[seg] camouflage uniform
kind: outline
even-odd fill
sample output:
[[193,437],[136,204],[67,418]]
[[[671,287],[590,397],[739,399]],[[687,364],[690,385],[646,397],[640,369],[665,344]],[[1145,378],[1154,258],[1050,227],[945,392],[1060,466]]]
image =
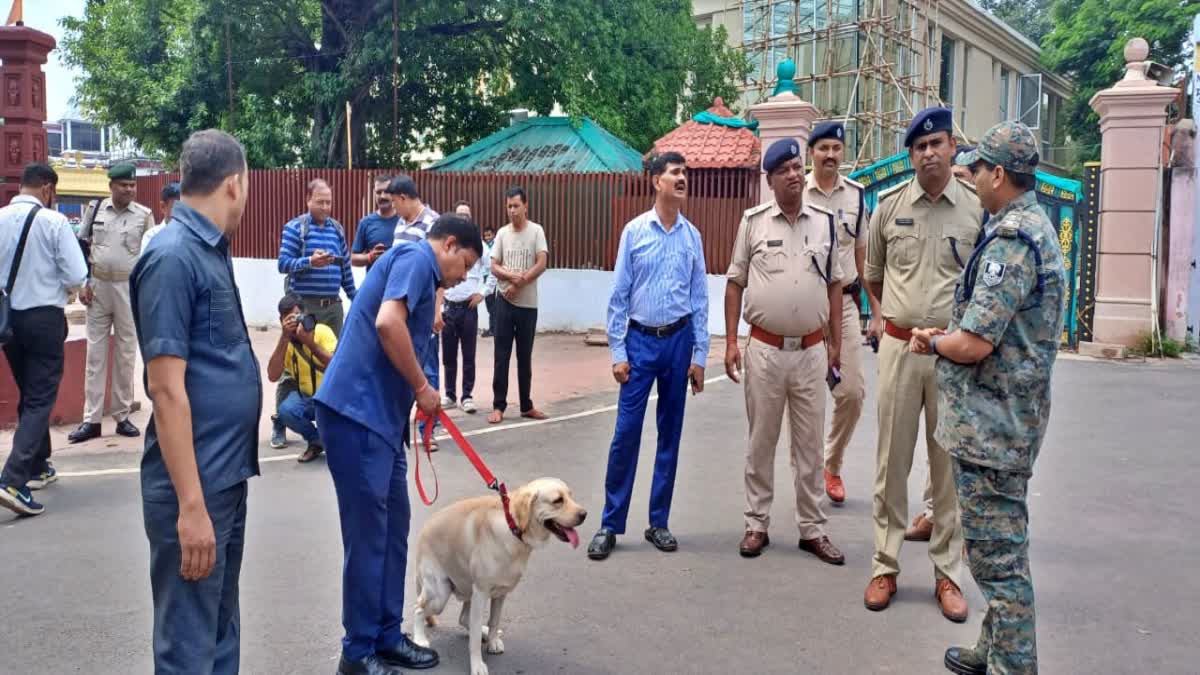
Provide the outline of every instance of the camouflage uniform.
[[[992,354],[977,364],[961,365],[941,357],[937,364],[939,397],[937,439],[955,459],[954,473],[970,570],[989,605],[977,645],[963,654],[979,673],[1037,673],[1034,597],[1028,557],[1027,485],[1047,426],[1050,408],[1050,379],[1064,320],[1066,277],[1057,234],[1031,191],[1027,191],[994,214],[985,237],[965,267],[957,289],[950,330],[965,330],[995,345]],[[1037,143],[1028,129],[1012,122],[995,126],[984,136],[979,149],[960,160],[966,165],[983,159],[1013,172],[1034,173]]]

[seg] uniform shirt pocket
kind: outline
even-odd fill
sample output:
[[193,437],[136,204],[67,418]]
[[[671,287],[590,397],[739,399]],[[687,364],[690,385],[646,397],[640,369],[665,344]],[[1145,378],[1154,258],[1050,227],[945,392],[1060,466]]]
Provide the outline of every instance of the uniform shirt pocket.
[[887,241],[887,258],[896,260],[901,267],[908,268],[918,264],[921,251],[921,237],[914,231],[906,231],[914,228],[907,228],[889,235]]
[[235,292],[231,290],[213,290],[210,295],[209,310],[209,327],[210,341],[214,346],[225,347],[241,343],[247,341],[247,336],[241,321],[237,306],[237,297]]
[[958,274],[963,269],[973,250],[974,241],[965,242],[960,236],[952,234],[944,234],[938,252],[939,265],[944,269]]

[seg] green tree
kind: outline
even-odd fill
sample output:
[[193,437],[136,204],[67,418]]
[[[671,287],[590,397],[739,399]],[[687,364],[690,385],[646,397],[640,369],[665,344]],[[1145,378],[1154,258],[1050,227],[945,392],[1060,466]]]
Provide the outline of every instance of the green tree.
[[67,61],[83,73],[77,88],[80,105],[104,123],[114,124],[148,150],[172,158],[189,133],[208,126],[228,129],[245,143],[252,166],[346,166],[346,102],[350,102],[354,166],[396,166],[408,164],[415,153],[437,147],[449,153],[504,125],[508,108],[523,107],[548,115],[557,102],[569,116],[590,116],[641,151],[675,125],[678,113],[691,114],[719,95],[733,101],[747,65],[739,53],[726,45],[725,31],[696,28],[688,0],[356,0],[92,0],[81,18],[67,18],[63,47]]
[[1105,0],[1056,0],[1052,10],[1053,29],[1042,43],[1044,65],[1052,71],[1070,76],[1074,81],[1077,90],[1066,106],[1065,121],[1068,133],[1079,148],[1079,162],[1097,160],[1100,154],[1099,119],[1088,103],[1096,92],[1112,86],[1124,73],[1124,46],[1131,38],[1142,37],[1149,43],[1151,60],[1173,67],[1181,64],[1193,16],[1200,7],[1199,3],[1176,0],[1132,0],[1118,3]]
[[1040,45],[1042,40],[1052,29],[1050,10],[1054,0],[981,0],[980,5],[985,9],[1034,43]]

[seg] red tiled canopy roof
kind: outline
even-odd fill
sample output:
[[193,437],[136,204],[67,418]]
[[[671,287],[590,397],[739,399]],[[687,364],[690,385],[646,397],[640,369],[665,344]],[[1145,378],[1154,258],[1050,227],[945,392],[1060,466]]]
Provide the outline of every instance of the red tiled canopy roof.
[[[748,128],[734,128],[713,124],[704,124],[690,119],[655,142],[652,151],[658,153],[672,151],[681,153],[687,160],[688,168],[703,169],[755,168],[760,164],[761,143],[757,136]],[[708,112],[721,117],[734,117],[733,113],[726,107],[721,97],[716,97]]]

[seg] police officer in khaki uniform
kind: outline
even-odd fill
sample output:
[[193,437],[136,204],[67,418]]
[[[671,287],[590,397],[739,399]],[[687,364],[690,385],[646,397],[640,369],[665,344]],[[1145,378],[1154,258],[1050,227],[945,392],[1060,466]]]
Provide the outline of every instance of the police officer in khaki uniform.
[[930,107],[914,117],[905,140],[917,177],[883,193],[872,217],[865,279],[881,302],[885,326],[879,354],[879,429],[873,511],[875,538],[872,578],[864,594],[864,605],[875,612],[886,608],[895,593],[908,510],[907,486],[922,412],[924,416],[934,513],[929,555],[935,567],[935,598],[947,620],[965,622],[968,608],[961,592],[963,543],[950,457],[934,437],[937,425],[937,391],[933,357],[908,351],[912,328],[945,328],[950,320],[955,284],[981,232],[984,214],[979,199],[966,184],[953,178],[950,166],[956,150],[950,110]]
[[87,306],[87,349],[84,420],[68,437],[72,444],[100,437],[106,387],[108,380],[108,335],[114,334],[114,362],[112,370],[112,390],[115,401],[113,416],[117,423],[116,432],[122,436],[137,437],[141,431],[128,420],[133,401],[133,382],[137,345],[129,294],[129,276],[140,255],[143,235],[155,225],[151,209],[133,201],[136,194],[135,165],[121,162],[109,170],[111,197],[90,206],[84,218],[79,237],[90,244],[91,279],[80,295],[80,301]]
[[[844,157],[844,125],[839,122],[826,122],[814,128],[809,144],[813,169],[806,177],[805,201],[834,213],[839,260],[843,275],[843,309],[840,317],[830,317],[835,321],[840,318],[842,335],[840,382],[834,385],[832,392],[834,407],[830,432],[825,446],[824,483],[826,494],[835,506],[845,501],[845,487],[840,475],[845,450],[852,437],[861,414],[866,391],[862,360],[862,344],[859,311],[859,299],[862,291],[861,278],[866,256],[869,213],[866,208],[864,186],[838,173]],[[878,338],[883,328],[876,298],[868,293],[872,317],[867,333]]]
[[[791,460],[796,498],[796,522],[800,532],[799,546],[827,563],[841,565],[845,558],[824,533],[825,516],[820,507],[826,374],[838,365],[841,337],[840,321],[829,322],[829,316],[841,316],[843,274],[837,255],[834,216],[828,211],[804,202],[804,164],[799,142],[785,138],[771,145],[764,154],[763,167],[776,200],[745,211],[736,237],[725,296],[726,342],[725,366],[730,379],[739,383],[743,359],[737,343],[737,329],[745,298],[744,317],[752,329],[745,356],[745,396],[750,435],[745,467],[746,531],[738,551],[745,557],[757,557],[769,543],[768,530],[774,483],[773,478],[775,452],[785,409],[789,416]],[[825,326],[829,323],[831,329],[826,345]]]

